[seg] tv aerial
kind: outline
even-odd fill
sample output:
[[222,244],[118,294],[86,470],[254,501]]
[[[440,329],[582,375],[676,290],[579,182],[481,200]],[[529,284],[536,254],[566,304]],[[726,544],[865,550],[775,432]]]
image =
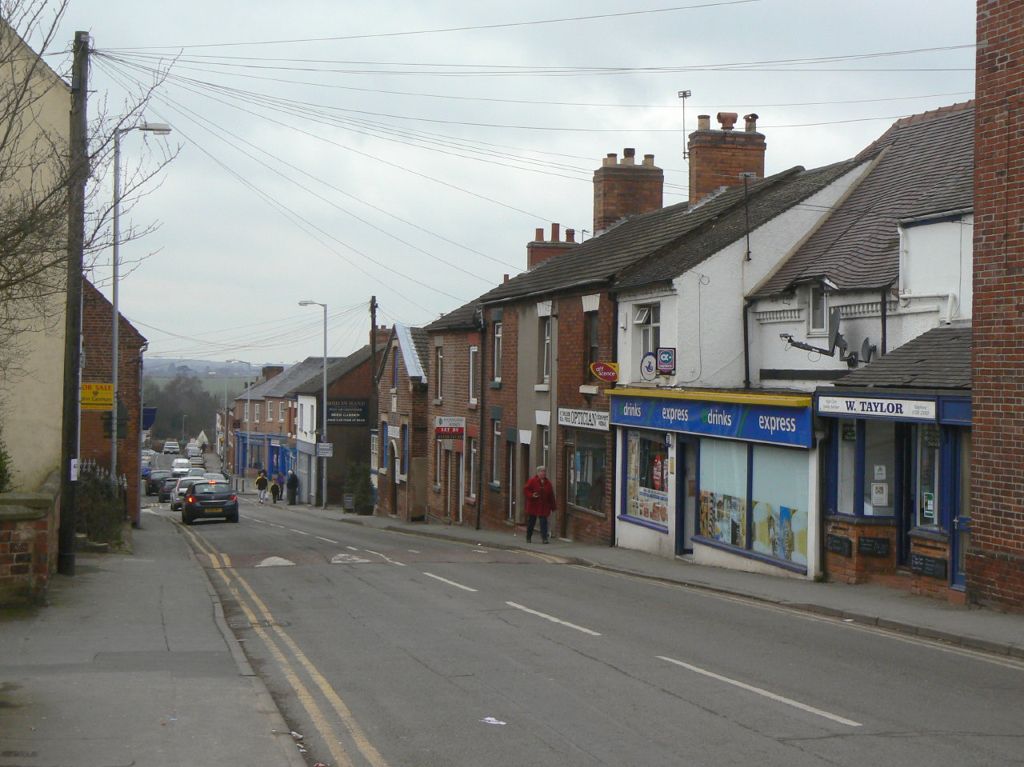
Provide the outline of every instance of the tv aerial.
[[877,350],[876,346],[870,343],[869,338],[865,338],[859,351],[848,352],[849,344],[840,332],[841,307],[834,307],[829,311],[828,328],[828,347],[826,348],[793,339],[792,334],[781,333],[779,337],[787,342],[787,348],[791,346],[803,350],[815,352],[830,357],[835,357],[838,350],[838,358],[846,363],[851,368],[856,368],[859,363],[869,363]]

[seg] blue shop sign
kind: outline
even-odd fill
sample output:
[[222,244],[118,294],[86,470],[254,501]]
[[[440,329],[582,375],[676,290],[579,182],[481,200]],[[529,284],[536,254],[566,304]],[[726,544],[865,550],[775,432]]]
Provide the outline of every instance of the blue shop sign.
[[676,399],[665,399],[612,395],[611,400],[611,422],[616,425],[694,434],[799,447],[810,447],[812,442],[812,420],[810,407],[786,407]]

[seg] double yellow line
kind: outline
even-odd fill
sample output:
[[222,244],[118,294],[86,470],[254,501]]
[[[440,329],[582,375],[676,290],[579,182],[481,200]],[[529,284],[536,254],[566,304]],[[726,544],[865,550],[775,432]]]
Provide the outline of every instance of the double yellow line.
[[[355,746],[371,767],[388,767],[388,763],[373,745],[343,700],[290,636],[278,625],[269,609],[243,577],[234,569],[227,554],[220,553],[191,529],[181,526],[182,530],[198,555],[207,557],[213,570],[221,579],[245,615],[254,631],[260,638],[278,664],[312,722],[323,738],[337,767],[353,767],[353,762],[345,750],[336,728],[324,713],[315,696],[296,670],[294,663],[286,655],[282,645],[302,669],[344,726]],[[262,625],[261,621],[271,628],[273,635]]]

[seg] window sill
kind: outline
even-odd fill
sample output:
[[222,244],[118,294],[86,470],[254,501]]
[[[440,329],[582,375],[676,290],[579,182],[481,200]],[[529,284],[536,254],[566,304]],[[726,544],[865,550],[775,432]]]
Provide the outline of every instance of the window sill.
[[542,383],[540,384],[535,384],[533,388],[535,392],[550,392],[550,384],[546,383]]
[[806,575],[808,570],[805,565],[798,564],[781,560],[765,555],[702,536],[694,535],[691,540],[695,543],[724,551],[749,559],[774,566],[796,573]]
[[441,485],[436,483],[432,485],[432,491],[436,494],[440,494],[441,490]]
[[433,405],[438,406],[443,404],[443,398],[434,398],[432,402]]
[[579,393],[581,394],[590,396],[599,394],[600,387],[595,385],[581,385],[579,388]]
[[491,491],[496,492],[500,492],[502,488],[500,483],[494,482],[489,482],[488,487]]
[[940,528],[930,526],[928,527],[914,527],[908,533],[908,537],[939,542],[948,542],[949,538],[948,533]]
[[470,401],[468,404],[467,409],[473,411],[477,410],[479,406],[477,401]]
[[605,512],[598,511],[573,504],[570,502],[566,504],[568,512],[575,514],[581,514],[590,516],[604,520],[607,516]]
[[895,516],[869,516],[865,515],[859,516],[841,512],[825,514],[826,521],[835,521],[857,526],[858,525],[868,525],[895,526],[897,521]]
[[619,515],[617,518],[618,520],[639,526],[648,528],[661,533],[668,534],[669,530],[667,526],[663,525],[639,518],[633,517],[626,515]]
[[476,507],[477,503],[476,497],[467,497],[464,501],[465,506]]
[[495,380],[488,383],[489,388],[493,390],[499,390],[502,388],[502,384],[501,380]]

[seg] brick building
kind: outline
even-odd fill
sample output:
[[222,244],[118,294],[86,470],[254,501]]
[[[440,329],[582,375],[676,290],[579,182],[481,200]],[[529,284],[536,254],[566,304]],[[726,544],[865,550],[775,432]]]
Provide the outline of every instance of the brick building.
[[486,427],[481,401],[483,352],[479,304],[474,301],[441,317],[424,328],[429,337],[428,349],[430,354],[428,377],[430,384],[428,395],[428,473],[427,514],[430,519],[453,524],[477,525],[483,484],[480,471],[481,437]]
[[406,521],[426,519],[427,510],[428,448],[428,381],[429,337],[423,329],[396,324],[393,328],[378,366],[378,432],[374,471],[377,479],[377,514],[397,516]]
[[970,528],[966,567],[969,592],[978,599],[1024,608],[1024,346],[1024,186],[1024,128],[1019,120],[1024,93],[1024,0],[979,0],[977,7],[974,270],[973,379],[973,462],[971,471]]
[[[127,515],[133,525],[138,526],[140,519],[140,490],[142,411],[142,382],[143,352],[147,341],[122,315],[119,319],[118,396],[121,406],[121,416],[118,429],[117,474],[125,476],[127,491]],[[82,374],[82,383],[110,383],[112,379],[112,328],[113,306],[89,281],[83,280],[82,344],[84,364]],[[80,425],[81,445],[80,458],[110,468],[112,442],[109,412],[82,410]]]

